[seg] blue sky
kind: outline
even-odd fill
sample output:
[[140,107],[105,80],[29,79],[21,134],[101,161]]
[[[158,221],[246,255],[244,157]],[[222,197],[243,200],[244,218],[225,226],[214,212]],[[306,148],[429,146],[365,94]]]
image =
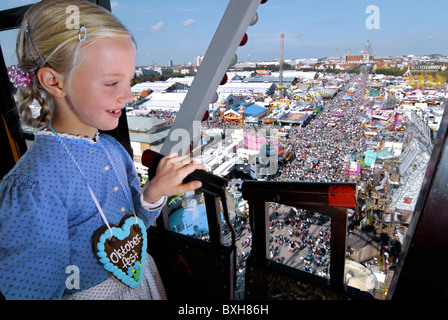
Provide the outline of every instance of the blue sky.
[[[372,54],[386,56],[392,55],[441,53],[448,54],[448,20],[446,16],[448,0],[318,0],[269,0],[258,8],[258,22],[246,30],[250,41],[243,47],[238,47],[237,54],[240,61],[272,60],[278,59],[280,50],[280,34],[283,30],[285,37],[284,55],[285,59],[304,58],[318,58],[327,56],[342,55],[344,49],[349,49],[352,55],[359,54],[368,38],[371,42]],[[171,60],[177,65],[192,61],[198,55],[204,55],[229,1],[228,0],[112,0],[112,11],[132,32],[138,43],[137,65],[166,64]],[[14,43],[14,32],[8,31],[5,35],[0,34],[0,40],[7,63],[13,59]],[[372,13],[365,13],[368,5],[375,5],[379,10],[379,29],[366,28],[366,21]],[[6,6],[2,0],[0,9],[36,2],[32,0],[6,0]]]

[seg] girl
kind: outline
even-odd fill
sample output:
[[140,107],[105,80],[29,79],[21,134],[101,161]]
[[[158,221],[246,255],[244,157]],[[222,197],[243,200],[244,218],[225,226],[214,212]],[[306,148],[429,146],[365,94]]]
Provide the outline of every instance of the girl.
[[[24,122],[42,128],[36,135],[33,144],[12,170],[0,183],[0,290],[7,299],[152,299],[165,298],[154,262],[146,252],[145,231],[157,218],[167,196],[192,190],[201,187],[199,180],[182,185],[182,180],[195,169],[205,169],[202,165],[190,163],[186,157],[170,154],[161,160],[154,177],[142,190],[132,160],[122,146],[113,137],[98,132],[115,129],[125,104],[132,101],[130,82],[134,75],[136,49],[131,35],[121,23],[106,10],[84,1],[68,0],[43,0],[33,6],[24,16],[18,36],[17,51],[19,66],[11,69],[11,79],[20,90],[19,110]],[[128,222],[133,226],[127,231],[136,230],[137,234],[118,247],[113,247],[108,260],[99,259],[107,252],[106,245],[118,243],[121,226],[125,235]],[[42,106],[40,114],[35,120],[28,107],[34,99]],[[70,28],[70,18],[74,8],[79,10],[79,29]],[[119,256],[126,265],[111,270],[111,265]],[[139,244],[140,254],[124,255]],[[127,214],[132,218],[121,224]]]

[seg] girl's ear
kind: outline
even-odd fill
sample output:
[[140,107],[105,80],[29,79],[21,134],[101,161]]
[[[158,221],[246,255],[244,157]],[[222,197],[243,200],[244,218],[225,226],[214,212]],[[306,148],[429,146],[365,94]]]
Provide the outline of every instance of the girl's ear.
[[64,87],[64,83],[65,79],[63,75],[53,69],[49,67],[43,67],[38,70],[37,76],[38,80],[44,89],[54,97],[57,98],[64,98],[66,94]]

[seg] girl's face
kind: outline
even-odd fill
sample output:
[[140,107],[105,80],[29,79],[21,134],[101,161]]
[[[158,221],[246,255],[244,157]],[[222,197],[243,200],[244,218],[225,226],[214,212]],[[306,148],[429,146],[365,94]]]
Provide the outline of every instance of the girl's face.
[[72,78],[69,84],[70,88],[66,97],[69,111],[64,113],[64,119],[59,119],[59,123],[65,123],[69,133],[80,134],[92,137],[97,128],[104,131],[115,129],[118,125],[119,118],[125,106],[133,100],[130,84],[135,72],[135,49],[130,39],[126,38],[110,39],[99,40],[83,48],[84,58],[80,64],[73,73]]

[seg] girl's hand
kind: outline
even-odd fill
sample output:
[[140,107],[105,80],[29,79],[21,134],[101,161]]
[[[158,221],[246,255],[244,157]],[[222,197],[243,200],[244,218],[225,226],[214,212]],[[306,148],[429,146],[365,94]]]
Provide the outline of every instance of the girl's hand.
[[185,184],[182,183],[185,177],[197,169],[204,170],[206,169],[204,165],[193,163],[189,156],[180,156],[175,153],[171,153],[161,159],[159,163],[154,177],[148,184],[144,191],[143,195],[145,202],[154,203],[159,200],[163,196],[169,196],[182,193],[200,188],[203,184],[199,181],[192,181]]

